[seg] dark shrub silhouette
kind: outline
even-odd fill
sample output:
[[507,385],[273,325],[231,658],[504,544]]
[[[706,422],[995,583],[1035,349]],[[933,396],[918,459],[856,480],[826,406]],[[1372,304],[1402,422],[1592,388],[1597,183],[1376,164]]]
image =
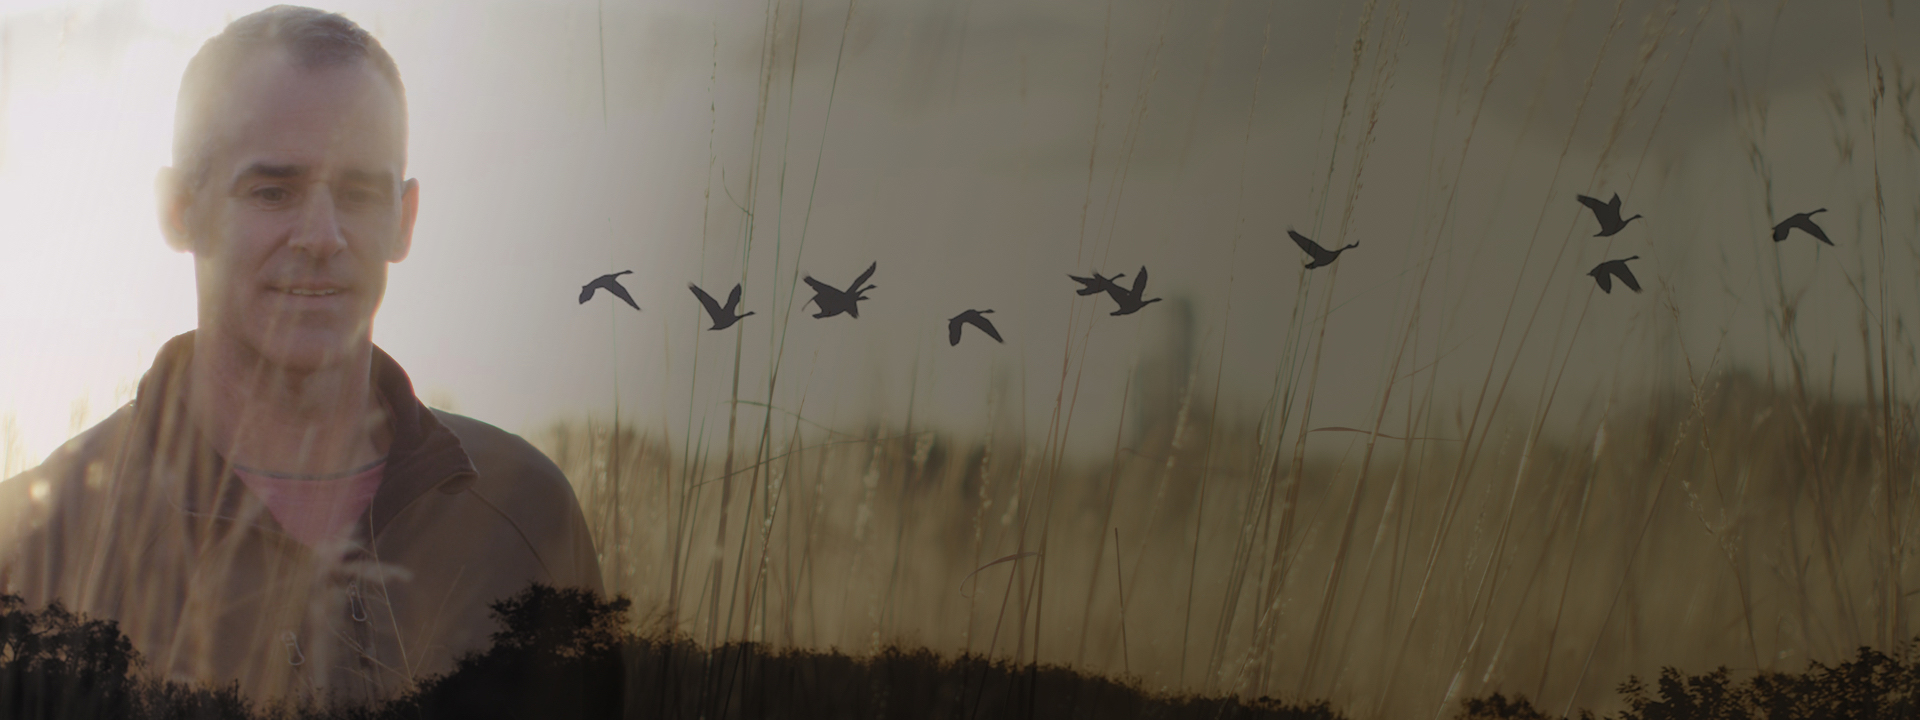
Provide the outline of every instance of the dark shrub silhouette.
[[622,714],[624,678],[622,651],[632,638],[626,628],[630,600],[623,597],[605,601],[591,591],[575,588],[557,589],[536,583],[517,596],[493,604],[494,615],[503,627],[491,636],[495,644],[487,652],[462,658],[453,673],[428,681],[410,695],[388,703],[373,716],[384,718],[617,718]]
[[197,687],[148,680],[139,675],[140,659],[114,621],[86,619],[69,611],[56,602],[38,611],[29,611],[19,595],[0,595],[0,718],[11,720],[116,720],[139,719],[166,720],[241,720],[252,717],[251,708],[240,696],[236,685],[219,688]]
[[119,632],[116,623],[81,619],[56,602],[38,613],[26,611],[20,595],[0,595],[0,715],[11,718],[130,717],[134,706],[134,690],[128,675],[136,660],[130,642]]
[[1490,695],[1479,698],[1470,698],[1464,701],[1460,712],[1455,716],[1456,720],[1555,720],[1552,716],[1535,707],[1530,700],[1523,695],[1514,695],[1510,700],[1498,691]]
[[[1617,688],[1627,708],[1608,720],[1855,720],[1920,718],[1920,664],[1862,646],[1853,659],[1831,667],[1812,661],[1803,673],[1764,672],[1737,682],[1726,667],[1695,676],[1668,666],[1651,687],[1632,675]],[[1534,707],[1525,697],[1515,696],[1511,701],[1498,693],[1464,701],[1455,720],[1547,720],[1552,717]],[[1903,647],[1899,657],[1913,658],[1920,638]],[[1581,718],[1593,718],[1591,713],[1582,711]]]
[[[1672,668],[1664,669],[1658,682],[1658,698],[1650,697],[1639,678],[1631,678],[1619,688],[1628,705],[1620,720],[1665,720],[1669,718],[1758,719],[1779,720],[1794,719],[1911,718],[1920,717],[1916,694],[1920,692],[1920,664],[1911,664],[1863,646],[1852,660],[1830,667],[1814,661],[1802,674],[1762,673],[1743,683],[1730,683],[1725,667],[1701,676],[1690,676]],[[1911,658],[1916,645],[1910,642],[1901,655]]]

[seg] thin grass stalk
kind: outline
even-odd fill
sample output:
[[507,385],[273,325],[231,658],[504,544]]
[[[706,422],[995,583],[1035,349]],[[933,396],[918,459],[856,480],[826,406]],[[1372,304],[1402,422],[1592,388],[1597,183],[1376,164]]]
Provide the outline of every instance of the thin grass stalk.
[[[1486,393],[1495,365],[1490,364],[1474,406],[1471,419],[1462,426],[1462,451],[1445,497],[1440,521],[1430,541],[1421,580],[1417,588],[1395,659],[1389,663],[1388,676],[1380,691],[1378,707],[1383,707],[1397,681],[1412,638],[1412,631],[1422,612],[1438,558],[1439,549],[1449,527],[1461,492],[1470,452],[1463,450],[1472,444],[1484,406]],[[1448,199],[1444,204],[1435,237],[1444,236],[1453,214],[1466,161],[1477,134],[1478,127],[1494,82],[1508,53],[1516,43],[1518,27],[1528,5],[1521,2],[1512,8],[1481,85],[1479,97],[1469,118]],[[1504,343],[1511,317],[1504,317],[1493,347],[1496,355]],[[1532,243],[1522,260],[1522,272],[1531,263]],[[1521,286],[1517,281],[1513,290],[1516,298]],[[1584,107],[1584,95],[1579,107]]]
[[[1886,496],[1885,530],[1887,549],[1887,571],[1883,609],[1881,646],[1891,652],[1902,652],[1895,649],[1906,636],[1906,623],[1903,610],[1904,595],[1901,582],[1902,557],[1900,535],[1894,517],[1898,499],[1898,490],[1893,477],[1895,462],[1893,451],[1894,429],[1892,411],[1893,403],[1891,365],[1887,338],[1890,331],[1884,312],[1880,314],[1878,352],[1880,363],[1880,406],[1882,426],[1882,482]],[[1868,127],[1872,159],[1875,216],[1878,243],[1876,247],[1880,309],[1890,308],[1886,278],[1887,254],[1887,229],[1885,194],[1881,168],[1878,128],[1881,104],[1885,97],[1885,72],[1878,59],[1873,56],[1867,30],[1864,1],[1857,6],[1862,40],[1863,71],[1870,71]]]
[[[875,632],[892,631],[888,621],[894,618],[894,613],[902,559],[905,552],[905,529],[910,493],[907,484],[910,478],[918,476],[920,453],[916,451],[909,456],[899,458],[899,467],[888,474],[896,480],[893,484],[897,493],[896,524],[893,559],[889,573],[889,579],[880,622]],[[906,438],[914,438],[915,412],[917,408],[920,354],[917,349],[912,367],[905,427]]]
[[1074,666],[1084,668],[1087,639],[1090,633],[1093,606],[1097,591],[1100,564],[1097,558],[1105,555],[1105,544],[1106,530],[1112,526],[1114,507],[1117,501],[1120,463],[1129,399],[1137,369],[1137,361],[1130,370],[1123,388],[1120,411],[1117,418],[1113,451],[1111,455],[1107,480],[1107,496],[1101,521],[1101,541],[1093,571],[1089,574],[1089,585],[1081,617],[1081,624]]
[[[1626,563],[1601,622],[1602,629],[1609,623],[1632,577],[1634,566],[1667,485],[1674,473],[1676,459],[1688,433],[1695,422],[1705,420],[1700,397],[1695,397],[1694,407],[1689,410],[1664,457],[1656,466],[1662,470],[1652,498],[1647,502],[1643,517],[1625,556]],[[1562,712],[1563,716],[1571,713],[1571,706],[1588,674],[1601,644],[1597,642],[1590,644],[1580,672],[1576,677],[1575,685]]]
[[1148,100],[1160,70],[1159,58],[1165,42],[1167,22],[1178,2],[1169,0],[1157,25],[1154,45],[1146,52],[1148,69],[1136,98],[1134,111],[1129,114],[1129,121],[1121,139],[1122,151],[1108,186],[1106,230],[1107,245],[1101,259],[1103,265],[1111,249],[1112,229],[1117,226],[1118,215],[1123,207],[1124,192],[1130,175],[1131,161],[1149,110]]
[[[737,432],[741,343],[737,343],[728,410],[728,430],[725,442],[719,517],[711,549],[709,572],[714,591],[708,624],[707,643],[714,648],[729,637],[731,620],[731,601],[727,617],[719,615],[719,594],[722,590],[722,565],[733,492],[733,471]],[[764,27],[758,98],[756,104],[744,205],[747,211],[741,242],[750,250],[756,219],[751,210],[756,207],[765,122],[771,88],[773,69],[778,53],[778,29],[782,2],[770,2]],[[721,692],[719,686],[714,686],[715,692]]]
[[[987,406],[987,427],[979,469],[980,481],[975,504],[972,545],[969,555],[972,566],[977,567],[983,562],[984,524],[987,512],[992,507],[992,467],[994,432],[998,417],[996,410],[997,393],[989,391]],[[975,614],[977,609],[977,591],[967,596],[967,623],[962,636],[963,646],[962,655],[971,655]]]
[[[1220,389],[1223,383],[1227,343],[1231,326],[1234,287],[1237,273],[1238,244],[1245,228],[1246,215],[1244,205],[1249,152],[1243,152],[1239,175],[1236,205],[1241,206],[1234,237],[1230,246],[1228,280],[1226,287],[1227,300],[1222,319],[1222,339],[1216,364],[1214,392],[1209,409],[1207,450],[1202,459],[1200,500],[1196,506],[1195,523],[1200,524],[1204,516],[1205,487],[1212,474],[1212,457],[1219,426],[1218,419]],[[1187,385],[1182,394],[1182,403],[1157,496],[1162,496],[1181,448],[1199,363],[1195,361],[1189,369]],[[1264,77],[1264,66],[1270,50],[1272,22],[1270,18],[1264,26],[1261,51],[1250,96],[1247,124],[1243,136],[1243,150],[1251,149],[1251,133],[1259,105],[1259,93]],[[1225,608],[1236,607],[1243,574],[1230,572],[1225,595],[1231,598],[1222,603]],[[1215,661],[1219,656],[1224,643],[1220,634],[1216,633],[1203,687],[1210,685],[1217,670]],[[1195,575],[1190,572],[1187,606],[1190,621]],[[1221,628],[1231,625],[1231,610],[1222,613]],[[1126,662],[1124,646],[1124,609],[1123,605],[1123,661]],[[1116,564],[1119,549],[1116,543]],[[1149,521],[1147,528],[1151,530],[1153,524]],[[1183,668],[1181,681],[1185,682]],[[1136,579],[1140,576],[1136,567]]]
[[[1374,138],[1386,86],[1390,85],[1397,54],[1395,44],[1396,35],[1403,40],[1404,12],[1393,12],[1399,8],[1397,2],[1389,6],[1387,24],[1381,29],[1372,81],[1367,100],[1367,123],[1357,147],[1352,179],[1345,202],[1339,243],[1343,243],[1363,186],[1362,179]],[[1392,386],[1390,381],[1384,390],[1374,425],[1375,431],[1369,438],[1360,473],[1355,479],[1354,490],[1333,562],[1326,580],[1318,617],[1306,656],[1306,670],[1302,673],[1301,688],[1311,683],[1326,636],[1353,532],[1369,475],[1380,422],[1384,421]],[[1331,311],[1331,300],[1339,268],[1335,267],[1328,284],[1326,306],[1321,318],[1321,345]],[[1296,449],[1296,465],[1307,434],[1306,423],[1311,411],[1313,396],[1310,390]],[[1374,8],[1370,2],[1362,22],[1362,37],[1366,36]],[[1359,62],[1362,45],[1356,42],[1354,61]],[[1389,364],[1388,374],[1392,375],[1400,360]],[[1320,349],[1316,349],[1316,377]]]

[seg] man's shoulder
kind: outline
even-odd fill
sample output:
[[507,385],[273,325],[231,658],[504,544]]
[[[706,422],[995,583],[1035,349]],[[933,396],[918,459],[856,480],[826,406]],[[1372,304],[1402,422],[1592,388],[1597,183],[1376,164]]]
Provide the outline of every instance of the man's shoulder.
[[450,412],[432,410],[439,422],[454,434],[472,462],[478,477],[465,490],[497,512],[525,538],[549,575],[543,580],[562,586],[579,586],[601,591],[603,587],[595,547],[580,504],[571,485],[561,470],[543,453],[521,437],[484,422]]
[[512,513],[511,507],[534,511],[563,509],[566,505],[554,506],[549,503],[563,503],[577,507],[572,486],[558,466],[543,453],[522,437],[480,420],[443,410],[432,409],[435,418],[454,435],[475,466],[478,476],[471,489],[491,501],[508,503],[502,510]]

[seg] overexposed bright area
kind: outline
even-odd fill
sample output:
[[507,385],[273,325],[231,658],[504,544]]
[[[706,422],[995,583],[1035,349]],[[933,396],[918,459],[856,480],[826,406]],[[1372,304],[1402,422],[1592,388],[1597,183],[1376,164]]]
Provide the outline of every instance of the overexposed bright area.
[[[33,464],[64,439],[125,403],[163,341],[195,326],[192,258],[167,249],[157,229],[153,185],[157,170],[167,164],[181,71],[203,42],[235,18],[274,3],[251,0],[111,0],[103,2],[0,3],[0,349],[0,431],[6,476]],[[595,401],[596,388],[573,382],[574,395],[554,397],[552,382],[521,381],[513,392],[459,391],[462,382],[498,386],[497,377],[578,378],[575,368],[533,370],[524,365],[547,359],[513,350],[522,343],[504,338],[532,317],[514,285],[552,284],[550,313],[570,310],[581,272],[601,273],[609,262],[610,218],[597,214],[607,199],[593,149],[606,147],[598,72],[580,42],[595,36],[596,5],[348,2],[326,5],[360,23],[383,40],[406,73],[414,127],[410,171],[422,178],[425,201],[412,260],[395,268],[376,337],[415,374],[422,396],[445,405],[461,405],[511,427],[534,424]],[[609,380],[605,352],[594,355],[596,379]],[[556,255],[588,255],[586,262],[553,262]],[[604,307],[587,321],[606,328]],[[506,374],[501,358],[524,361]],[[533,341],[534,346],[556,347],[557,337]]]

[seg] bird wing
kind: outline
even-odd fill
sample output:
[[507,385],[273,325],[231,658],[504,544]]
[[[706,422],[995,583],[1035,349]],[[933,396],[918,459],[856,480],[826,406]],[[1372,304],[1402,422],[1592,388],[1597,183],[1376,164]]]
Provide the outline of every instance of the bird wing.
[[1606,293],[1610,294],[1611,288],[1611,276],[1609,272],[1605,270],[1604,265],[1596,268],[1591,274],[1595,279],[1600,288]]
[[1775,225],[1772,230],[1772,237],[1774,242],[1783,242],[1791,231],[1793,219],[1790,219]]
[[1135,278],[1131,288],[1131,295],[1136,299],[1144,297],[1144,290],[1146,286],[1148,278],[1148,271],[1143,265]]
[[689,283],[688,287],[698,299],[708,313],[716,322],[729,313],[723,311],[709,294],[693,283]]
[[1004,342],[991,321],[978,314],[976,314],[968,320],[997,342]]
[[873,275],[877,268],[877,261],[874,261],[865,272],[858,276],[854,282],[849,287],[849,291],[856,294],[865,291],[860,287]]
[[1641,291],[1641,288],[1635,277],[1627,266],[1622,261],[1615,270],[1615,272],[1629,289],[1637,293]]
[[1317,257],[1326,251],[1312,240],[1290,229],[1287,233],[1301,249],[1308,254]]
[[1834,245],[1821,228],[1809,218],[1802,220],[1800,224],[1801,228],[1824,243],[1830,245]]
[[591,283],[583,286],[579,298],[579,303],[584,304],[590,300],[594,293],[597,282]]
[[1617,212],[1621,205],[1621,199],[1616,192],[1611,198],[1608,204],[1609,207]]
[[808,276],[802,278],[816,293],[816,297],[824,295],[829,297],[838,295],[842,292],[837,288],[829,285]]
[[966,314],[964,313],[949,319],[948,324],[950,346],[957,346],[962,334],[963,322],[966,318]]
[[636,310],[640,310],[640,308],[630,295],[626,289],[616,281],[609,281],[606,286],[608,290],[631,306]]
[[1601,213],[1611,209],[1609,205],[1595,198],[1583,195],[1576,195],[1578,201],[1596,213]]
[[724,309],[728,314],[732,314],[736,311],[742,292],[742,285],[737,283],[731,291]]

